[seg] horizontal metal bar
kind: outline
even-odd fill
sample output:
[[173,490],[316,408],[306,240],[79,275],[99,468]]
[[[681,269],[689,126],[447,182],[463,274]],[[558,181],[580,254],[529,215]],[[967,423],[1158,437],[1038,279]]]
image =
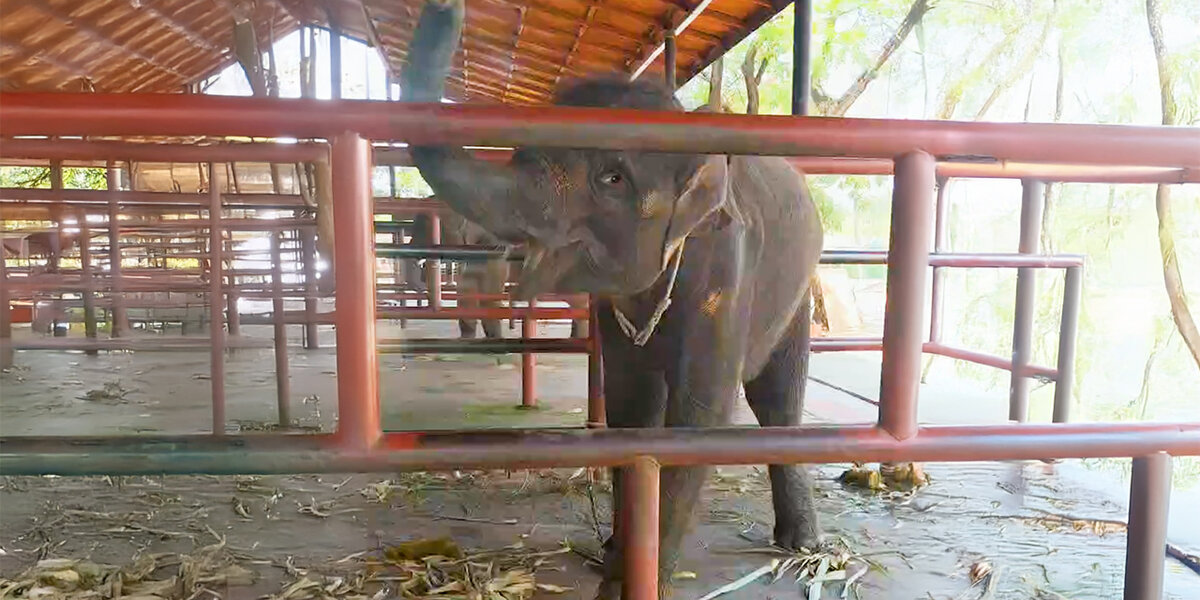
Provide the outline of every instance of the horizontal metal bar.
[[[1063,269],[1083,265],[1086,257],[1079,255],[1032,255],[1005,253],[937,253],[930,255],[930,266],[968,268],[1017,268],[1022,267]],[[821,264],[839,265],[856,264],[887,265],[888,253],[883,251],[827,250],[821,254]]]
[[0,143],[0,159],[85,160],[135,161],[153,163],[184,162],[263,162],[289,163],[323,161],[328,160],[329,148],[327,144],[311,143],[219,143],[213,144],[147,143],[95,140],[5,138]]
[[[924,352],[974,363],[1009,371],[1013,369],[1011,360],[1003,357],[950,346],[942,343],[928,342],[924,344]],[[1022,370],[1025,377],[1038,377],[1053,380],[1057,379],[1058,373],[1056,368],[1034,365],[1028,365]]]
[[376,472],[486,468],[542,468],[628,465],[637,457],[653,457],[665,466],[704,464],[720,465],[861,462],[1019,460],[1139,456],[1161,451],[1177,456],[1200,455],[1200,424],[1133,424],[1043,424],[921,427],[917,435],[902,442],[874,426],[818,427],[733,427],[702,429],[623,429],[443,431],[387,433],[379,445],[364,451],[340,449],[335,435],[263,434],[223,436],[127,437],[0,437],[0,475],[109,475]]
[[985,162],[1009,161],[1186,168],[1200,168],[1200,128],[1042,123],[1001,123],[715,114],[566,107],[503,107],[480,105],[428,103],[424,104],[350,100],[279,99],[176,94],[0,93],[0,130],[9,135],[78,135],[83,136],[190,135],[322,138],[350,130],[374,140],[403,140],[411,144],[572,147],[638,151],[795,156],[839,156],[888,159],[917,148],[939,158]]
[[[1061,269],[1084,265],[1085,257],[1078,255],[1055,255],[1051,256],[998,253],[945,253],[930,255],[930,266],[970,268],[1013,268],[1024,267]],[[522,250],[483,246],[457,246],[445,245],[437,246],[389,245],[381,244],[376,247],[377,256],[410,259],[430,258],[442,260],[471,261],[497,260],[520,261],[525,258]],[[820,264],[839,265],[861,264],[874,265],[887,265],[888,253],[884,251],[828,250],[822,252]]]
[[[936,176],[944,178],[978,178],[1035,179],[1047,182],[1137,184],[1162,183],[1200,183],[1200,169],[1189,169],[1158,167],[1125,167],[1037,163],[1006,162],[985,163],[942,161],[936,165]],[[893,164],[891,160],[836,157],[794,157],[789,160],[793,166],[809,175],[878,175],[889,176],[893,174]]]
[[538,353],[587,353],[590,349],[590,340],[582,338],[548,339],[493,338],[465,339],[416,338],[406,339],[381,339],[378,343],[379,353],[429,354],[448,353],[473,354],[509,354],[529,352]]
[[[209,337],[189,336],[174,338],[152,338],[148,337],[99,339],[75,338],[45,338],[15,339],[7,342],[11,348],[18,350],[86,350],[109,351],[143,350],[147,351],[192,350],[211,348]],[[226,348],[265,348],[272,346],[272,340],[266,339],[231,336],[226,343]],[[182,318],[130,319],[134,321],[165,322],[178,322],[186,319]],[[196,318],[203,313],[204,305],[193,305],[197,310]]]

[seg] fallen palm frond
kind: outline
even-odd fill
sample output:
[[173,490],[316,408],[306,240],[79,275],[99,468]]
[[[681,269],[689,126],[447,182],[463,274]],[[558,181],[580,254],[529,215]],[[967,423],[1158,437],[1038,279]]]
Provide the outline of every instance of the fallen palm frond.
[[714,598],[735,591],[752,583],[768,573],[771,577],[769,583],[773,584],[786,577],[793,577],[795,582],[804,590],[804,597],[812,600],[819,599],[825,586],[841,582],[841,597],[846,599],[865,573],[878,565],[863,556],[852,553],[843,542],[839,541],[816,550],[804,548],[797,550],[783,549],[775,546],[739,551],[735,553],[763,553],[777,556],[768,564],[747,575],[708,594],[703,598]]
[[270,600],[314,600],[339,599],[354,600],[397,596],[415,600],[448,600],[452,599],[489,600],[525,600],[536,592],[565,593],[572,588],[535,581],[538,570],[549,570],[549,558],[570,551],[568,547],[546,552],[531,551],[519,544],[495,550],[465,555],[453,541],[447,538],[411,541],[385,548],[381,557],[344,559],[339,564],[353,563],[353,568],[334,574],[321,575],[312,570],[301,572],[297,580],[284,586],[280,593],[270,596]]
[[0,598],[26,599],[89,600],[111,598],[123,598],[131,600],[164,600],[193,597],[199,590],[212,586],[237,586],[254,584],[255,572],[237,564],[222,542],[201,548],[192,554],[143,554],[130,565],[119,567],[82,560],[62,558],[42,560],[14,578],[0,578]]

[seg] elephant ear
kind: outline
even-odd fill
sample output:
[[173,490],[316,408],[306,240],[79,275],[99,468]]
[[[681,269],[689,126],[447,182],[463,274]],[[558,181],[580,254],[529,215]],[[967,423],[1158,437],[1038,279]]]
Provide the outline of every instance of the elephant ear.
[[710,155],[699,157],[690,157],[681,174],[682,186],[674,205],[664,241],[664,262],[677,245],[701,223],[715,211],[728,205],[729,177],[729,157],[722,155]]

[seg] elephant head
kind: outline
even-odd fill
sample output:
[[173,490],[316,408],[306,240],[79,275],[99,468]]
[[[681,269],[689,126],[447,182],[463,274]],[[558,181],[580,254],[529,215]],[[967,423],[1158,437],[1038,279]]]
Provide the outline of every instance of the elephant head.
[[[586,292],[609,295],[630,295],[648,289],[665,271],[687,235],[725,203],[727,188],[727,158],[713,156],[555,148],[518,148],[509,163],[501,165],[474,159],[462,149],[413,147],[413,161],[441,200],[506,243],[526,245],[526,257],[519,283],[519,294],[526,297],[548,292]],[[463,12],[462,0],[430,0],[422,12],[401,79],[403,99],[410,102],[440,102],[446,76],[462,30]],[[556,96],[554,104],[581,107],[612,107],[649,110],[683,111],[671,92],[657,83],[620,77],[592,79],[568,86]]]

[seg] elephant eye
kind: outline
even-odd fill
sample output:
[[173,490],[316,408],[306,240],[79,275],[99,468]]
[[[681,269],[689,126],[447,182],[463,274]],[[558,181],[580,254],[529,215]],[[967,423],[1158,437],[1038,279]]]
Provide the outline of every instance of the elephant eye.
[[599,180],[603,185],[612,186],[619,185],[623,180],[623,176],[618,171],[607,171],[600,175]]

